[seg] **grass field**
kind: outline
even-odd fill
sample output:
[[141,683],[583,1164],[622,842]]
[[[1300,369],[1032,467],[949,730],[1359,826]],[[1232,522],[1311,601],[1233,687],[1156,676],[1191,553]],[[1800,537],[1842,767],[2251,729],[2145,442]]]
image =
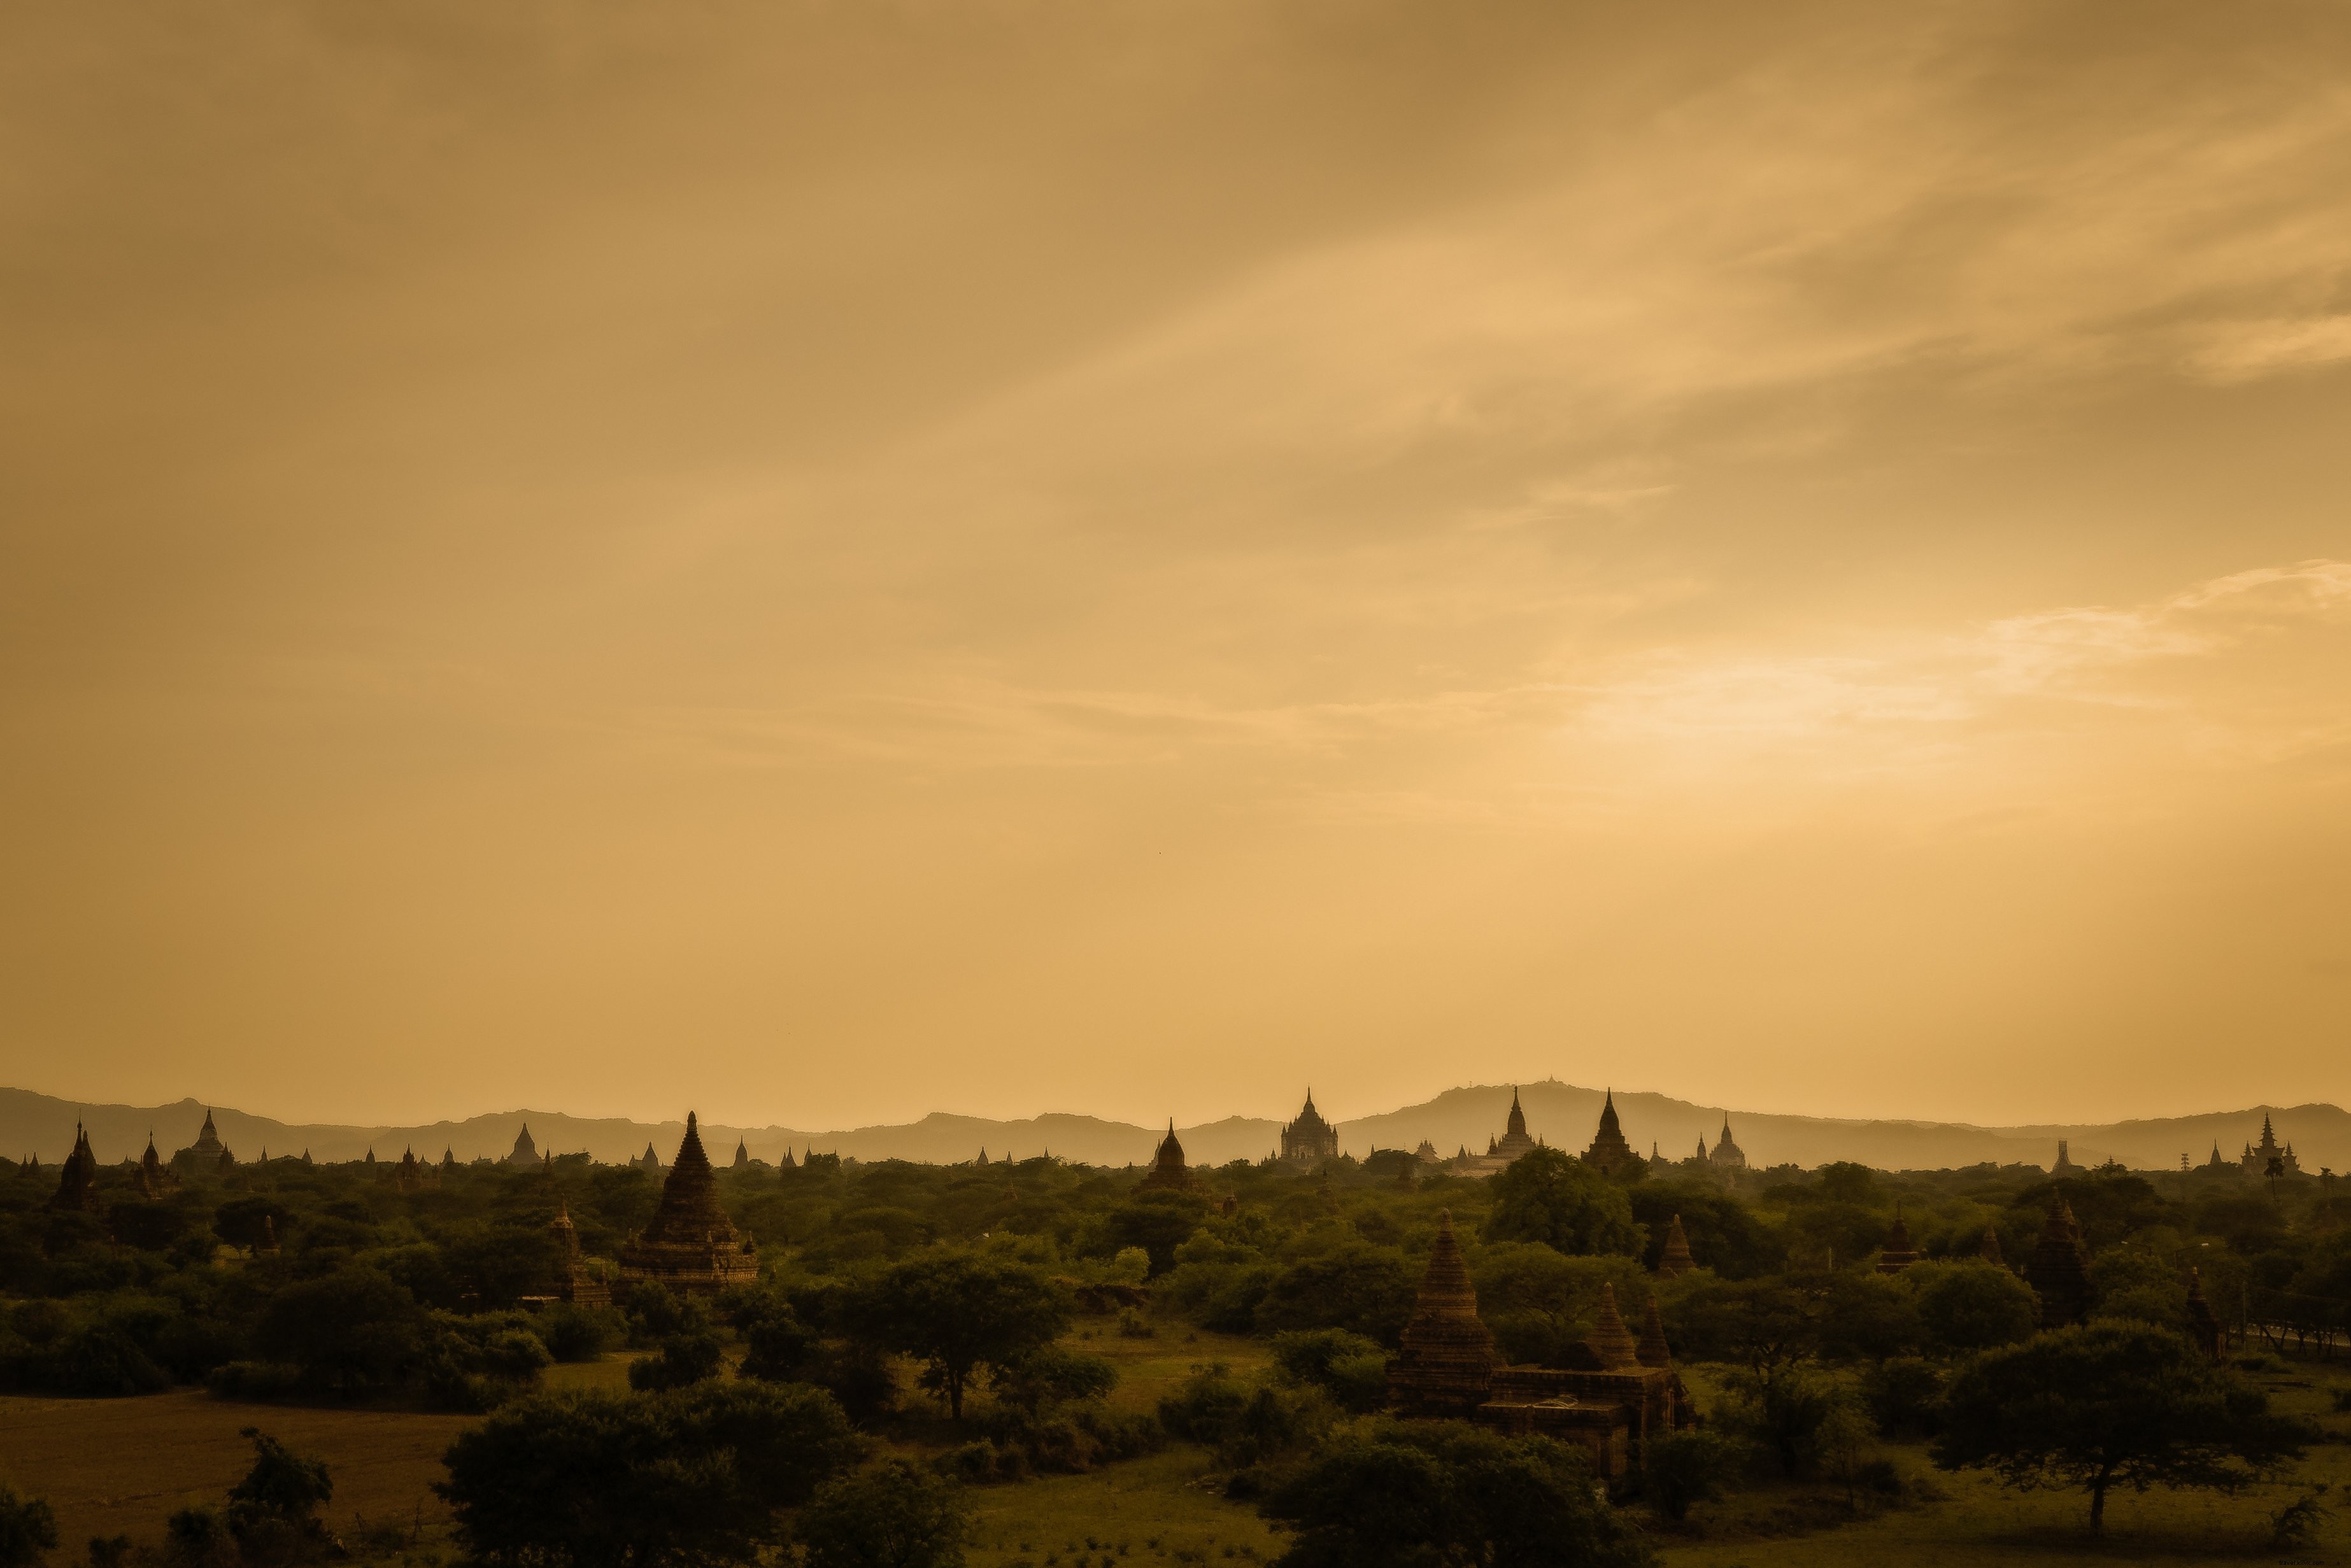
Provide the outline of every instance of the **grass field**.
[[[2311,1452],[2289,1487],[2267,1487],[2234,1499],[2199,1493],[2117,1494],[2109,1501],[2106,1540],[2094,1544],[2084,1531],[2085,1506],[2076,1495],[2007,1493],[1980,1475],[1934,1473],[1919,1446],[1890,1445],[1886,1450],[1914,1486],[1904,1501],[1848,1511],[1842,1495],[1828,1488],[1761,1486],[1698,1510],[1689,1533],[1658,1535],[1667,1568],[1951,1568],[2000,1562],[2066,1568],[2074,1564],[2230,1563],[2351,1563],[2351,1418],[2332,1410],[2333,1389],[2351,1386],[2351,1367],[2305,1366],[2262,1378],[2280,1407],[2317,1419],[2332,1436]],[[56,1563],[78,1561],[90,1535],[121,1533],[153,1542],[172,1510],[221,1497],[250,1461],[239,1428],[252,1424],[326,1458],[336,1479],[330,1522],[357,1545],[364,1525],[416,1528],[428,1557],[445,1533],[446,1515],[429,1491],[448,1441],[473,1418],[436,1414],[240,1405],[186,1389],[132,1400],[0,1399],[0,1475],[52,1502],[64,1542]],[[978,1532],[973,1568],[1108,1568],[1116,1563],[1247,1563],[1278,1556],[1284,1543],[1249,1509],[1224,1500],[1204,1454],[1182,1448],[1087,1475],[1046,1478],[975,1491]],[[1147,1409],[1197,1365],[1221,1361],[1244,1373],[1264,1363],[1261,1343],[1163,1329],[1155,1339],[1124,1339],[1098,1325],[1078,1346],[1117,1362],[1123,1376],[1113,1403]],[[2272,1548],[2269,1515],[2320,1482],[2336,1506],[2314,1545],[2289,1554]],[[625,1358],[549,1369],[550,1387],[626,1387]],[[956,1437],[943,1422],[923,1424],[916,1448],[941,1448]],[[1703,1368],[1691,1380],[1704,1396]]]

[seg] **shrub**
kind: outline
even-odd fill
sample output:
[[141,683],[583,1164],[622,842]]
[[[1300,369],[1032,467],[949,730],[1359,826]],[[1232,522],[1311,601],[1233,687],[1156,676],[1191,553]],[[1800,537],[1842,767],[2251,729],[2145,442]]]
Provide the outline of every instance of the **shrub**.
[[1872,1366],[1862,1377],[1862,1391],[1871,1414],[1880,1428],[1890,1436],[1931,1437],[1938,1429],[1942,1376],[1933,1365],[1917,1358],[1892,1358]]
[[969,1511],[958,1487],[944,1478],[925,1474],[902,1460],[890,1460],[873,1469],[826,1485],[803,1514],[796,1530],[810,1568],[960,1568],[973,1529]]
[[642,1391],[663,1391],[685,1387],[718,1376],[724,1365],[723,1347],[715,1332],[672,1334],[662,1341],[656,1354],[641,1358],[631,1364],[627,1371],[631,1388]]
[[626,1337],[627,1321],[611,1309],[566,1303],[552,1304],[541,1315],[536,1327],[546,1348],[555,1362],[570,1364],[596,1362]]
[[1386,1399],[1386,1356],[1377,1342],[1341,1330],[1317,1330],[1278,1334],[1273,1343],[1273,1360],[1282,1375],[1293,1383],[1321,1387],[1337,1404],[1350,1411],[1369,1412],[1380,1408]]
[[53,1511],[45,1499],[22,1497],[4,1481],[0,1481],[0,1568],[36,1568],[48,1552],[59,1542]]
[[1704,1427],[1651,1437],[1644,1445],[1641,1477],[1644,1498],[1663,1520],[1677,1522],[1685,1519],[1693,1504],[1717,1499],[1745,1465],[1750,1451],[1746,1443],[1726,1434]]

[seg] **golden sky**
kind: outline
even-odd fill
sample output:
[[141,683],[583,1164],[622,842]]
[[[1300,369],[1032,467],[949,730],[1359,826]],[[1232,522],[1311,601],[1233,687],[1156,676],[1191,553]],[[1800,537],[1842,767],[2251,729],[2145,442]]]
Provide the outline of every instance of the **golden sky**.
[[0,1080],[94,1100],[202,1096],[284,1116],[411,1119],[512,1105],[826,1126],[954,1111],[1175,1116],[1384,1110],[1454,1083],[1556,1076],[1777,1112],[2086,1120],[2351,1095],[2351,13],[2323,4],[1583,5],[1551,0],[816,0],[808,4],[124,5],[16,6],[0,26]]

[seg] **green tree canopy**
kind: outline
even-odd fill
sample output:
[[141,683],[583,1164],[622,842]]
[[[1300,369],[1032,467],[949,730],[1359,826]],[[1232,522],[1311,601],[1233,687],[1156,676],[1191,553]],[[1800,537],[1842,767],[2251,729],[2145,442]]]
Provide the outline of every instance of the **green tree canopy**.
[[820,1484],[855,1462],[863,1450],[837,1404],[820,1389],[745,1380],[649,1396],[580,1392],[538,1396],[508,1404],[458,1437],[444,1458],[450,1478],[434,1489],[454,1508],[459,1537],[476,1562],[502,1568],[697,1568],[749,1562],[781,1537],[778,1510],[806,1502]]
[[1920,1325],[1931,1349],[1945,1354],[1968,1354],[2029,1339],[2037,1325],[2039,1305],[2030,1287],[2007,1270],[1980,1260],[1919,1263],[1904,1271],[1898,1280],[1915,1295]]
[[2103,1321],[2039,1335],[2024,1343],[1986,1353],[1956,1375],[1946,1394],[1943,1434],[1934,1448],[1935,1462],[1945,1469],[1984,1468],[2015,1489],[2077,1489],[2089,1493],[2091,1530],[2101,1530],[2107,1492],[2117,1484],[2142,1492],[2158,1486],[2235,1490],[2298,1454],[2306,1435],[2298,1424],[2269,1413],[2266,1396],[2204,1359],[2180,1335],[2142,1322]]
[[1646,1235],[1635,1220],[1625,1189],[1578,1160],[1553,1149],[1538,1148],[1518,1158],[1490,1179],[1492,1207],[1480,1233],[1485,1239],[1541,1242],[1570,1255],[1616,1254],[1637,1256],[1646,1246]]
[[961,1568],[972,1528],[968,1507],[956,1484],[895,1458],[823,1487],[799,1522],[797,1535],[806,1550],[808,1568]]
[[0,1568],[36,1568],[59,1542],[53,1511],[45,1499],[22,1497],[4,1481],[0,1481]]
[[1280,1568],[1442,1568],[1454,1563],[1477,1563],[1485,1568],[1547,1568],[1570,1563],[1581,1568],[1640,1568],[1653,1560],[1640,1538],[1594,1495],[1590,1471],[1580,1456],[1543,1437],[1513,1439],[1456,1424],[1387,1424],[1334,1444],[1269,1498],[1262,1511],[1298,1529],[1296,1541],[1279,1561]]
[[1066,1292],[1033,1267],[998,1255],[960,1249],[939,1249],[905,1259],[862,1284],[841,1306],[843,1325],[853,1337],[915,1357],[925,1364],[925,1384],[946,1395],[952,1417],[961,1420],[964,1394],[973,1375],[982,1367],[1005,1365],[1053,1341],[1067,1328],[1075,1310]]

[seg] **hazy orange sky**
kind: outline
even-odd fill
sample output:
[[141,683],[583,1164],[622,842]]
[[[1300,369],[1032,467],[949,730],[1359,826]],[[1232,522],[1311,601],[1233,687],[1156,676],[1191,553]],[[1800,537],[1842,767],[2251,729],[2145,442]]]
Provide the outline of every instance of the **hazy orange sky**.
[[1555,1076],[1767,1110],[2079,1120],[2351,1096],[2351,14],[2334,5],[1635,5],[1083,0],[489,6],[255,3],[225,7],[15,6],[0,30],[0,1081],[94,1100],[201,1096],[279,1115],[396,1121],[514,1105],[826,1126],[954,1111],[1164,1116],[1384,1110],[1454,1083]]

